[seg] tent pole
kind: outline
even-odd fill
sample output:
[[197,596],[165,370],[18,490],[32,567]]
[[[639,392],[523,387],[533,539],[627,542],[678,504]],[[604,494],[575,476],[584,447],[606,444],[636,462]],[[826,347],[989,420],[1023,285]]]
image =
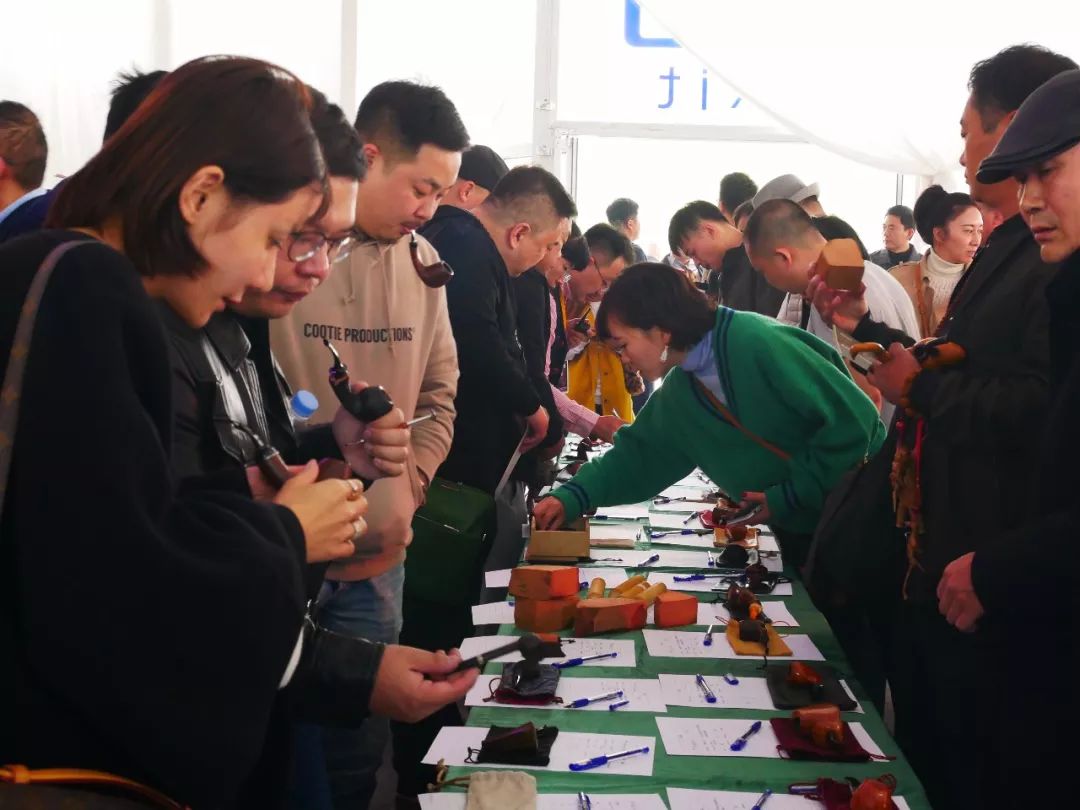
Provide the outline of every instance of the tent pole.
[[341,0],[341,56],[340,95],[339,102],[349,121],[354,118],[359,104],[358,91],[358,0]]
[[556,171],[555,148],[556,135],[554,125],[557,116],[558,40],[559,0],[537,0],[533,121],[533,162],[552,172]]

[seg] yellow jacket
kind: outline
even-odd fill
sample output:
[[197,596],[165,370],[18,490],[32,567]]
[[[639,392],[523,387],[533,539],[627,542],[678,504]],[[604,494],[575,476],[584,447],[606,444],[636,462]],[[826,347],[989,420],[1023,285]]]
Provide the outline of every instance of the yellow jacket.
[[[580,354],[568,363],[567,382],[567,395],[573,400],[589,408],[595,408],[597,380],[601,380],[600,389],[603,416],[615,414],[624,421],[632,422],[634,418],[632,397],[627,388],[624,368],[618,355],[605,344],[593,339]],[[592,326],[595,319],[591,308],[586,307],[583,316]],[[566,305],[563,301],[564,322],[566,322]]]

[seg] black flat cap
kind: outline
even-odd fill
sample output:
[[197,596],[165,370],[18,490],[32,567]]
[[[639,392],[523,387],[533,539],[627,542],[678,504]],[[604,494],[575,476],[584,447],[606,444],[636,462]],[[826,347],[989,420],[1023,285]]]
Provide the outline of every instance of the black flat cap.
[[459,179],[470,181],[490,192],[509,170],[504,160],[492,148],[482,145],[473,145],[463,152],[461,165],[459,173]]
[[980,183],[991,184],[1008,179],[1017,169],[1039,163],[1068,149],[1080,142],[1080,70],[1074,69],[1056,75],[1038,88],[1024,101],[993,152],[981,163],[976,176]]

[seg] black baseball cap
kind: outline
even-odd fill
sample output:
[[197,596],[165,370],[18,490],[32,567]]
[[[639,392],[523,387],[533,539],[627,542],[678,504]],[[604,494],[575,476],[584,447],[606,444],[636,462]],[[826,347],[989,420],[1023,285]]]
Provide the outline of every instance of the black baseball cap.
[[1080,70],[1073,69],[1058,74],[1036,89],[1022,104],[992,153],[981,163],[976,176],[979,183],[992,184],[1008,179],[1017,169],[1039,163],[1069,149],[1080,142]]
[[496,152],[489,147],[482,145],[474,145],[465,150],[462,155],[462,160],[458,179],[470,181],[489,192],[494,189],[497,184],[509,171],[507,164]]

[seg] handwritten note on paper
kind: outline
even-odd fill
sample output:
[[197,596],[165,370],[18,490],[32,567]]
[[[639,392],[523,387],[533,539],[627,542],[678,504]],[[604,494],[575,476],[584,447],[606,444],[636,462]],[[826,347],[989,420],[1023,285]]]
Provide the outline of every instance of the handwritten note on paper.
[[[590,553],[591,558],[596,561],[618,561],[623,565],[629,567],[639,567],[649,558],[658,554],[660,559],[646,567],[664,567],[702,569],[707,568],[707,558],[705,552],[659,549],[647,550],[625,549],[592,549]],[[607,558],[618,558],[613,560]]]
[[704,675],[707,684],[717,699],[716,703],[708,703],[705,699],[703,692],[697,683],[694,675],[660,674],[659,679],[664,699],[668,705],[710,709],[748,709],[775,710],[765,678],[739,676],[737,685],[728,684],[721,675]]
[[[659,794],[611,794],[589,793],[592,810],[668,810]],[[466,810],[467,793],[431,793],[418,796],[421,810]],[[536,810],[579,810],[580,806],[577,793],[568,794],[564,793],[556,794],[542,793],[537,795]]]
[[[614,652],[618,653],[617,657],[585,662],[583,666],[636,667],[634,641],[625,639],[581,638],[575,639],[573,643],[563,643],[564,658],[586,657],[591,655]],[[468,658],[487,652],[512,641],[514,636],[493,635],[465,638],[459,647],[462,658]],[[512,653],[493,660],[497,662],[510,662],[522,660],[520,653]],[[543,663],[552,663],[564,659],[556,658],[544,658]]]
[[475,625],[490,624],[505,624],[514,622],[514,606],[512,602],[502,601],[476,605],[471,607],[472,620]]
[[[710,647],[703,644],[705,632],[643,629],[643,633],[649,654],[655,657],[667,657],[713,659],[735,659],[747,657],[737,655],[731,648],[723,632],[714,632],[714,642]],[[824,657],[810,638],[806,635],[782,634],[785,641],[792,650],[791,660],[824,661]]]
[[[656,722],[662,738],[666,752],[670,755],[737,757],[780,758],[776,748],[778,741],[768,721],[763,719],[761,729],[748,739],[745,748],[738,752],[730,751],[730,744],[746,732],[754,721],[745,719],[710,719],[657,717]],[[849,723],[848,728],[867,752],[879,756],[883,753],[860,723]]]
[[763,720],[760,730],[749,738],[743,751],[735,752],[730,750],[731,743],[747,732],[754,721],[747,719],[710,719],[657,717],[656,722],[667,754],[674,756],[698,756],[780,758],[776,748],[778,741],[767,720]]
[[[760,796],[760,792],[745,792],[686,789],[668,787],[667,794],[670,810],[752,810]],[[771,795],[767,802],[767,810],[806,810],[824,806],[816,802],[808,802],[805,797],[788,795],[778,792]],[[894,796],[893,801],[900,810],[909,810],[909,806],[903,798]]]
[[[623,679],[561,677],[555,694],[563,700],[563,705],[553,704],[541,708],[559,709],[577,699],[600,696],[619,690],[624,692],[622,699],[630,700],[629,704],[620,708],[619,712],[638,712],[665,713],[668,709],[658,679],[631,678]],[[501,707],[516,708],[510,704],[501,704],[485,699],[490,697],[490,678],[481,678],[467,694],[465,701],[467,706]],[[606,712],[613,701],[605,701],[566,711],[597,711]]]
[[[485,763],[475,766],[486,769],[501,768],[570,772],[569,764],[599,756],[648,746],[649,752],[619,759],[594,769],[580,772],[584,778],[587,774],[652,776],[655,742],[654,737],[572,732],[560,731],[551,749],[549,765],[540,769],[528,766]],[[436,764],[441,758],[448,765],[473,765],[465,761],[469,748],[478,749],[489,731],[486,727],[443,727],[422,761],[425,764]]]

